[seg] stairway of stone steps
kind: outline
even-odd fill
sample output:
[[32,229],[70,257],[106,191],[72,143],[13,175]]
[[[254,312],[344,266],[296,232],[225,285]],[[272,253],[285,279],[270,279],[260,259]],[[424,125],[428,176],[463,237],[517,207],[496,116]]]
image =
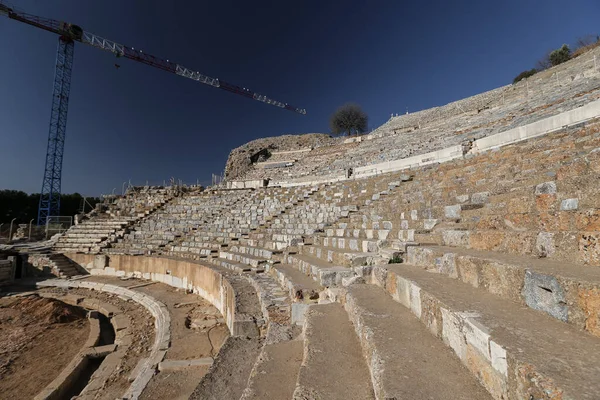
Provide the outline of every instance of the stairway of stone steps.
[[58,253],[54,253],[49,256],[51,262],[58,272],[60,278],[71,278],[82,275],[88,275],[87,271],[71,260],[62,254]]
[[210,223],[225,210],[233,207],[248,196],[252,196],[253,191],[245,190],[229,190],[220,196],[214,192],[185,194],[177,198],[159,212],[133,226],[124,236],[111,246],[106,252],[111,253],[144,254],[152,253],[163,254],[171,254],[174,247],[178,247],[197,230],[206,224]]
[[492,398],[452,351],[444,343],[433,336],[425,325],[407,309],[395,301],[382,289],[373,285],[358,284],[350,286],[345,297],[345,307],[349,317],[352,322],[370,373],[375,394],[377,399],[460,399],[464,400]]
[[159,211],[175,197],[173,194],[162,193],[151,199],[149,206],[146,201],[141,207],[136,207],[128,213],[121,209],[122,205],[121,202],[137,204],[147,191],[144,191],[140,198],[136,198],[136,193],[129,193],[125,198],[119,199],[115,204],[109,205],[107,210],[99,215],[95,215],[79,224],[73,226],[60,237],[54,247],[55,251],[68,252],[99,252],[100,250],[109,246],[120,237],[127,233],[131,226],[136,223],[143,221],[151,215]]
[[505,254],[497,252],[468,249],[457,247],[423,245],[409,249],[406,261],[411,264],[485,290],[497,296],[543,312],[561,321],[571,324],[600,338],[600,321],[597,317],[598,309],[595,305],[600,288],[600,269],[592,267],[528,256]]
[[43,258],[48,260],[48,266],[53,274],[60,278],[68,279],[89,274],[85,269],[61,253],[55,253],[49,248],[38,249],[32,248],[23,248],[20,252],[32,256],[43,256]]
[[[503,153],[491,156],[504,160],[509,156],[526,152],[528,156],[517,159],[518,163],[504,162],[500,165],[491,162],[482,164],[475,158],[443,164],[432,170],[420,170],[400,198],[374,205],[369,210],[371,215],[356,213],[345,219],[341,219],[335,227],[326,230],[326,235],[331,237],[328,243],[348,236],[357,239],[376,239],[383,245],[401,252],[406,245],[423,244],[470,245],[469,231],[477,230],[477,239],[480,243],[493,242],[501,229],[517,230],[513,236],[507,235],[506,244],[508,251],[512,240],[518,238],[535,243],[540,228],[531,224],[529,233],[521,226],[528,218],[512,219],[520,227],[513,227],[511,220],[502,215],[494,215],[508,204],[513,213],[527,211],[536,200],[534,194],[546,185],[558,172],[562,180],[560,184],[564,187],[578,187],[580,178],[576,172],[592,159],[594,150],[600,143],[599,135],[581,133],[581,128],[574,127],[537,141],[503,149]],[[582,137],[576,141],[580,151],[573,162],[563,155],[556,153],[556,157],[548,159],[551,154],[544,143],[550,144],[561,138],[568,138],[575,134]],[[470,181],[476,183],[476,190],[466,187],[463,176],[472,176]],[[431,205],[422,202],[431,198]],[[571,164],[579,169],[570,169]],[[589,206],[596,204],[588,201]]]
[[489,292],[483,287],[476,287],[441,274],[429,272],[422,267],[406,264],[396,264],[378,268],[374,273],[374,282],[385,288],[385,293],[412,312],[432,334],[451,348],[457,356],[495,398],[536,399],[557,398],[596,399],[600,384],[596,378],[600,369],[600,338],[594,336],[547,314]]
[[[204,258],[214,254],[216,250],[212,244],[207,244],[208,240],[189,240],[192,239],[197,239],[196,234],[202,231],[204,224],[210,224],[217,218],[222,215],[224,211],[237,207],[243,201],[248,198],[242,194],[234,199],[234,201],[222,204],[217,207],[210,207],[209,213],[205,215],[200,224],[190,224],[189,231],[184,234],[183,233],[163,245],[164,253],[170,255],[180,255],[191,258]],[[252,194],[257,194],[253,190]],[[187,255],[188,252],[193,255]]]
[[[216,256],[213,248],[202,247],[206,243],[217,242],[223,246],[238,243],[239,239],[248,237],[248,234],[266,224],[275,216],[285,213],[285,210],[300,203],[312,194],[313,190],[297,189],[292,190],[275,188],[253,192],[252,198],[247,198],[241,203],[228,207],[230,210],[216,217],[215,221],[211,221],[210,226],[204,227],[199,226],[192,229],[192,234],[183,238],[169,249],[171,255],[175,255],[179,252],[191,252],[197,255],[185,255],[184,257],[192,257]],[[225,262],[225,254],[223,259],[219,260],[223,264],[230,264],[234,259],[230,255],[229,262]],[[223,251],[227,249],[219,249]]]
[[307,312],[304,324],[304,353],[298,376],[293,400],[310,399],[348,400],[353,399],[360,400],[375,399],[369,371],[361,350],[360,343],[347,314],[341,305],[336,303],[321,305],[312,305]]
[[105,246],[111,238],[122,234],[133,219],[128,217],[110,218],[105,214],[92,218],[70,228],[60,237],[54,246],[55,251],[70,252],[85,252],[96,251]]

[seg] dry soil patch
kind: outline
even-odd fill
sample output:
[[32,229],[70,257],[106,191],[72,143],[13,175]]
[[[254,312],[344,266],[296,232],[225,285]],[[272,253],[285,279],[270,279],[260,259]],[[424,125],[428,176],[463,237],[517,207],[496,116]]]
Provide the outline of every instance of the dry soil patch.
[[76,355],[87,339],[89,332],[89,324],[84,310],[53,299],[43,298],[33,295],[24,298],[10,297],[0,299],[0,397],[8,399],[25,399],[32,398],[53,381]]

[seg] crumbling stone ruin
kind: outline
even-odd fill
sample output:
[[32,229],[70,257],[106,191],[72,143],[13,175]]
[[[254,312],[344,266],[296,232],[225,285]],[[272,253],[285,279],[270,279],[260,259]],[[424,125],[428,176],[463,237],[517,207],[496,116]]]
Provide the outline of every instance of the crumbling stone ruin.
[[[124,396],[132,399],[160,386],[151,377],[176,343],[168,328],[172,315],[146,292],[143,296],[102,280],[120,278],[159,282],[203,297],[218,310],[230,336],[190,391],[192,399],[595,399],[600,391],[600,140],[600,73],[578,58],[539,74],[525,93],[520,83],[442,107],[393,118],[374,132],[356,140],[324,142],[315,147],[303,143],[272,149],[269,159],[252,162],[245,159],[270,145],[248,145],[244,156],[238,148],[229,156],[227,185],[205,188],[147,187],[115,199],[54,241],[52,250],[63,260],[52,265],[54,274],[68,279],[47,282],[49,286],[105,288],[145,306],[155,319],[157,344]],[[403,126],[419,128],[394,135]]]

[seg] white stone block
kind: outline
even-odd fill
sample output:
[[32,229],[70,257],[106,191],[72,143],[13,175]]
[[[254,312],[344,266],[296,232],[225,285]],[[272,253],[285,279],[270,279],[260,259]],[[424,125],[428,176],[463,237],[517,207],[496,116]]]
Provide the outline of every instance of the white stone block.
[[445,343],[452,348],[459,358],[464,361],[466,358],[466,344],[461,327],[462,323],[460,318],[450,311],[443,308],[441,308],[442,318],[442,338]]
[[406,280],[406,279],[396,275],[396,293],[394,299],[407,308],[411,308],[411,300],[410,302],[411,294],[411,285],[410,281]]
[[561,202],[560,210],[563,211],[568,211],[577,210],[578,208],[578,199],[576,198],[572,198],[570,199],[566,199]]
[[487,360],[491,361],[489,346],[490,335],[486,328],[472,317],[465,318],[464,330],[465,328],[465,336],[468,344],[470,344],[478,350],[479,350],[482,355],[484,355]]
[[420,319],[421,315],[421,307],[420,288],[414,282],[410,282],[410,307],[412,312]]
[[418,210],[411,210],[411,219],[413,220],[417,220],[418,218]]
[[492,366],[504,376],[507,377],[507,369],[506,350],[502,347],[492,340],[488,343],[490,344],[490,351]]

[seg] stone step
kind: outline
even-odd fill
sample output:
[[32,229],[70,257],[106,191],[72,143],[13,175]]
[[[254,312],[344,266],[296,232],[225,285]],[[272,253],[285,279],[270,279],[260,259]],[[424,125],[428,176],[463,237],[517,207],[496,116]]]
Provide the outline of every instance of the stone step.
[[269,260],[273,258],[274,254],[281,254],[282,252],[280,251],[254,246],[239,244],[241,245],[232,245],[229,250],[231,251],[249,255],[252,256],[262,258]]
[[99,243],[106,239],[106,237],[101,236],[97,237],[97,236],[93,237],[89,236],[78,238],[79,237],[62,236],[64,237],[60,237],[57,243]]
[[85,238],[89,236],[107,236],[114,232],[113,230],[108,231],[102,230],[103,231],[93,230],[89,230],[88,232],[84,231],[75,230],[71,230],[67,232],[66,232],[64,236],[63,237],[81,238]]
[[379,240],[359,239],[346,237],[332,236],[313,236],[314,244],[339,249],[366,253],[369,252],[377,252],[383,242]]
[[341,305],[336,303],[324,305],[312,305],[307,312],[304,324],[304,354],[298,377],[293,399],[316,399],[339,400],[359,399],[364,400],[375,399],[369,372],[362,353],[360,345],[348,316]]
[[428,272],[419,267],[405,264],[393,264],[382,267],[375,267],[373,271],[373,281],[384,288],[397,301],[412,311],[433,335],[444,341],[495,398],[534,399],[566,398],[573,399],[595,399],[600,389],[600,381],[596,379],[600,370],[600,339],[533,309],[525,307],[441,274]]
[[61,242],[57,242],[54,247],[57,248],[63,248],[67,249],[72,248],[87,248],[91,247],[91,244],[87,245],[83,243],[79,243]]
[[420,243],[427,244],[432,244],[441,245],[444,243],[443,234],[442,232],[431,232],[429,233],[415,233],[413,237],[413,241]]
[[301,302],[310,303],[317,302],[319,298],[319,294],[323,289],[313,278],[306,275],[296,268],[291,265],[278,263],[270,266],[267,270],[279,283],[283,288],[289,290],[289,297],[295,302]]
[[407,262],[433,272],[438,272],[476,287],[480,287],[500,297],[511,300],[548,314],[553,317],[587,331],[596,336],[600,336],[600,321],[597,316],[600,310],[600,268],[572,264],[546,259],[453,247],[433,246],[421,246],[408,249],[406,256]]
[[303,357],[303,341],[299,340],[293,340],[278,343],[266,344],[263,348],[260,356],[255,366],[249,379],[249,383],[240,400],[286,399],[291,399],[294,393],[296,386],[297,379]]
[[234,261],[223,258],[216,257],[218,258],[212,258],[208,260],[211,263],[227,269],[232,270],[239,273],[252,271],[254,269],[250,265],[246,264],[239,263]]
[[356,331],[372,377],[376,398],[381,399],[395,398],[400,399],[491,399],[492,398],[462,364],[453,351],[429,333],[428,329],[406,308],[396,302],[382,289],[373,285],[360,284],[349,286],[346,296],[345,307]]
[[344,228],[339,227],[337,228],[329,228],[325,229],[326,236],[341,237],[360,239],[379,240],[385,240],[389,238],[392,230],[382,229],[368,229],[360,227],[354,227],[344,224]]
[[336,265],[351,267],[368,265],[372,265],[378,258],[377,253],[372,253],[339,249],[326,246],[316,245],[307,245],[298,247],[300,254],[305,254],[310,255]]
[[284,259],[284,263],[291,265],[304,274],[310,277],[323,287],[332,287],[341,286],[343,278],[350,278],[356,276],[356,272],[350,268],[342,266],[336,266],[321,259],[305,254],[289,254]]
[[218,256],[219,250],[212,248],[189,247],[183,246],[171,246],[170,251],[177,253],[188,253],[196,255],[201,257]]
[[242,253],[238,253],[230,250],[220,250],[219,253],[219,257],[225,259],[239,263],[248,265],[255,268],[259,268],[259,267],[263,268],[269,262],[265,258],[253,256],[246,254]]

